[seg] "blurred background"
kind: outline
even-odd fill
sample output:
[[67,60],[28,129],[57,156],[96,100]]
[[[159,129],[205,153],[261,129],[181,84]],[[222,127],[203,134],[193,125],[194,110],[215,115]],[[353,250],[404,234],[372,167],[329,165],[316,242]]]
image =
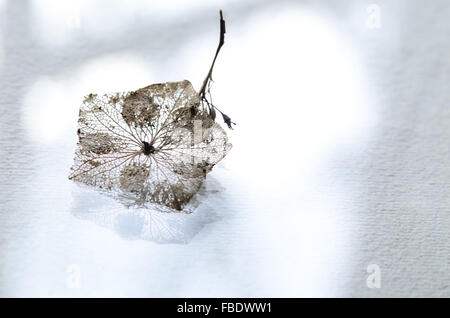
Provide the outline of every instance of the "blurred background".
[[[344,1],[230,0],[112,1],[0,0],[0,296],[5,297],[192,297],[309,297],[450,296],[450,185],[450,107],[449,3],[441,0],[426,4],[422,1]],[[233,149],[208,177],[197,198],[199,208],[192,214],[163,214],[150,210],[127,208],[94,190],[71,183],[67,178],[75,150],[78,108],[85,94],[130,91],[158,82],[189,79],[198,91],[215,52],[219,37],[218,11],[222,8],[227,25],[225,43],[214,69],[213,101],[237,123],[233,132],[228,130]]]

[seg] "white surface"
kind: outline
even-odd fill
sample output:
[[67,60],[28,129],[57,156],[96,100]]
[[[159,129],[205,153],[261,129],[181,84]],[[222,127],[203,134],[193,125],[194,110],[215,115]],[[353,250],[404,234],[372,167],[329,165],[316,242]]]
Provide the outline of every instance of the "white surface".
[[[189,5],[177,0],[177,8],[157,3],[83,1],[62,5],[57,1],[0,1],[0,284],[0,296],[234,296],[449,296],[450,226],[450,161],[449,58],[450,6],[446,1],[379,1],[382,28],[372,29],[366,26],[368,3],[356,1],[322,1],[311,3],[299,1],[195,1]],[[200,209],[191,215],[162,215],[151,211],[131,210],[87,188],[77,186],[67,179],[76,141],[77,110],[83,95],[92,92],[126,91],[160,81],[190,79],[198,89],[211,60],[218,38],[217,9],[223,8],[227,22],[226,42],[214,72],[214,101],[239,124],[230,134],[234,149],[207,179]],[[372,263],[381,266],[381,289],[368,289],[366,267]],[[73,285],[74,274],[80,284]]]

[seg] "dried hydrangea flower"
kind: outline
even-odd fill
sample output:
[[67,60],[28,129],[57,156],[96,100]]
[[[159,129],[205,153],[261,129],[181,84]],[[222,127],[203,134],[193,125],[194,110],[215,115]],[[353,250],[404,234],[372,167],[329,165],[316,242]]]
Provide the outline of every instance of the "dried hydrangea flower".
[[80,109],[78,134],[79,140],[73,167],[69,178],[76,181],[124,195],[133,196],[140,202],[150,201],[178,211],[183,209],[200,187],[213,166],[223,158],[231,147],[227,140],[227,134],[209,115],[208,111],[201,105],[201,99],[188,80],[183,81],[156,84],[125,94],[116,94],[99,96],[91,94],[86,97]]
[[202,185],[203,180],[217,162],[223,158],[231,147],[227,140],[226,132],[215,122],[216,110],[221,113],[225,123],[230,129],[234,123],[206,97],[206,93],[210,94],[213,68],[218,54],[224,42],[225,22],[220,10],[220,39],[212,64],[199,92],[196,92],[189,81],[173,82],[151,85],[129,93],[119,93],[100,96],[91,94],[86,97],[80,109],[78,134],[79,140],[74,162],[69,179],[106,190],[125,198],[134,198],[133,202],[143,205],[148,201],[179,211],[183,209]]

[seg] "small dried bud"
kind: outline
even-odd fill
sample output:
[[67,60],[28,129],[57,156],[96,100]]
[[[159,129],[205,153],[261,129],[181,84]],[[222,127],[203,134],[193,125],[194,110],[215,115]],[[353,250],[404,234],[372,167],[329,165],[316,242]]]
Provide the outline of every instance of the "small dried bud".
[[198,111],[196,105],[192,105],[190,108],[191,117],[197,116],[196,115]]
[[209,109],[209,113],[210,117],[214,122],[216,117],[216,112],[214,108],[215,107],[211,107]]
[[235,123],[231,121],[231,118],[225,114],[223,113],[222,112],[223,119],[225,123],[225,125],[226,123],[229,129],[233,129],[232,126],[232,124],[235,125]]

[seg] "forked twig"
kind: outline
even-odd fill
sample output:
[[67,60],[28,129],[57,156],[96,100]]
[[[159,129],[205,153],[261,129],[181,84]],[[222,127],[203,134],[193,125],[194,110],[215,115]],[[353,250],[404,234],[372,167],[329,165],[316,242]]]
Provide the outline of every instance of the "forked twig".
[[212,79],[212,74],[215,63],[218,55],[224,43],[224,39],[226,31],[225,22],[223,15],[222,10],[220,10],[220,34],[219,43],[211,65],[208,73],[204,80],[201,88],[199,92],[199,95],[202,101],[204,101],[208,106],[211,118],[215,120],[216,115],[215,110],[219,111],[221,114],[225,123],[232,130],[232,124],[235,125],[235,123],[231,121],[231,118],[225,114],[210,101],[206,97],[207,91],[210,95],[210,86]]

